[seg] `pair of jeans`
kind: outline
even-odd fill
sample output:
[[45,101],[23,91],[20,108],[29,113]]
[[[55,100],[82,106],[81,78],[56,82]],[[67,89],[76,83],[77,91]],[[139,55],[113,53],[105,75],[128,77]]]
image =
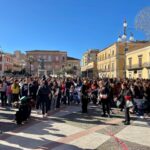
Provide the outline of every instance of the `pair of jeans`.
[[5,106],[7,102],[6,92],[1,91],[0,94],[1,96],[2,106]]
[[144,114],[144,105],[145,101],[142,99],[134,99],[135,106],[137,110],[137,112],[139,116],[143,116]]
[[106,113],[107,110],[107,114],[110,115],[110,104],[108,100],[109,99],[103,99],[101,100],[103,112],[104,116]]

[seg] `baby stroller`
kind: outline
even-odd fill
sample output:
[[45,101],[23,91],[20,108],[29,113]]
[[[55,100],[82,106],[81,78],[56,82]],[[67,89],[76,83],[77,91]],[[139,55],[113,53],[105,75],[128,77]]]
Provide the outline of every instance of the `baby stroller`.
[[29,97],[24,96],[20,98],[20,104],[19,109],[16,113],[15,117],[17,117],[15,119],[17,124],[20,125],[18,124],[22,124],[22,122],[27,120],[28,119],[29,119],[31,112],[31,110],[30,97]]

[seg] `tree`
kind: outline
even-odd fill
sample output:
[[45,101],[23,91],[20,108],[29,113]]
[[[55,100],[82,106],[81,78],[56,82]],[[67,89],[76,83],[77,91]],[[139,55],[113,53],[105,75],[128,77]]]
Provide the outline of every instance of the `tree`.
[[146,7],[144,8],[136,15],[135,20],[135,25],[136,29],[138,29],[145,33],[147,39],[150,40],[150,7]]

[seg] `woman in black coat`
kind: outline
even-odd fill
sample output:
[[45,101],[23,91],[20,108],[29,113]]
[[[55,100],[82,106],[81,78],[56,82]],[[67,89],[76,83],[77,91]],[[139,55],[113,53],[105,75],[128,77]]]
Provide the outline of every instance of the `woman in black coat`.
[[104,81],[100,81],[99,84],[99,98],[101,102],[103,111],[102,117],[106,117],[106,110],[109,118],[110,116],[110,108],[109,93],[109,89],[107,87],[104,83]]
[[128,88],[126,83],[122,83],[121,87],[121,91],[118,97],[118,99],[120,102],[120,106],[124,108],[125,114],[125,120],[123,121],[125,125],[129,125],[130,123],[130,113],[129,112],[130,106],[127,105],[127,102],[131,102],[132,104],[132,94],[129,88]]
[[84,83],[83,84],[81,88],[81,95],[82,109],[82,113],[87,113],[88,101],[88,92],[89,88],[86,80],[82,82]]
[[42,80],[41,86],[40,84],[38,91],[37,92],[38,99],[40,102],[42,109],[43,118],[47,116],[47,112],[49,111],[49,101],[50,89],[48,85],[48,82],[46,80]]

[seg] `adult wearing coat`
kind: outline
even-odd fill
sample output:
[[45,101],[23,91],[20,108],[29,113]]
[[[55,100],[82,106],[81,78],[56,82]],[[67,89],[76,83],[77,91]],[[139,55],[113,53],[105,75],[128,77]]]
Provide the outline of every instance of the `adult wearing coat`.
[[42,112],[43,118],[47,116],[47,112],[49,111],[49,100],[50,90],[48,84],[49,83],[45,80],[42,80],[41,86],[40,84],[38,91],[37,92],[38,99],[40,103],[42,108]]
[[106,110],[107,112],[108,117],[110,117],[110,107],[109,94],[109,90],[103,80],[99,82],[99,98],[101,102],[102,106],[102,108],[103,112],[102,117],[106,117]]
[[85,81],[84,79],[83,84],[81,88],[81,95],[82,109],[82,113],[87,113],[88,101],[88,93],[89,87],[86,80]]
[[125,116],[125,120],[123,121],[125,125],[129,125],[130,123],[130,113],[129,112],[130,106],[127,105],[128,102],[131,102],[132,104],[132,94],[126,83],[122,83],[121,87],[121,91],[118,97],[119,102],[120,100],[120,104],[123,108],[124,107]]

